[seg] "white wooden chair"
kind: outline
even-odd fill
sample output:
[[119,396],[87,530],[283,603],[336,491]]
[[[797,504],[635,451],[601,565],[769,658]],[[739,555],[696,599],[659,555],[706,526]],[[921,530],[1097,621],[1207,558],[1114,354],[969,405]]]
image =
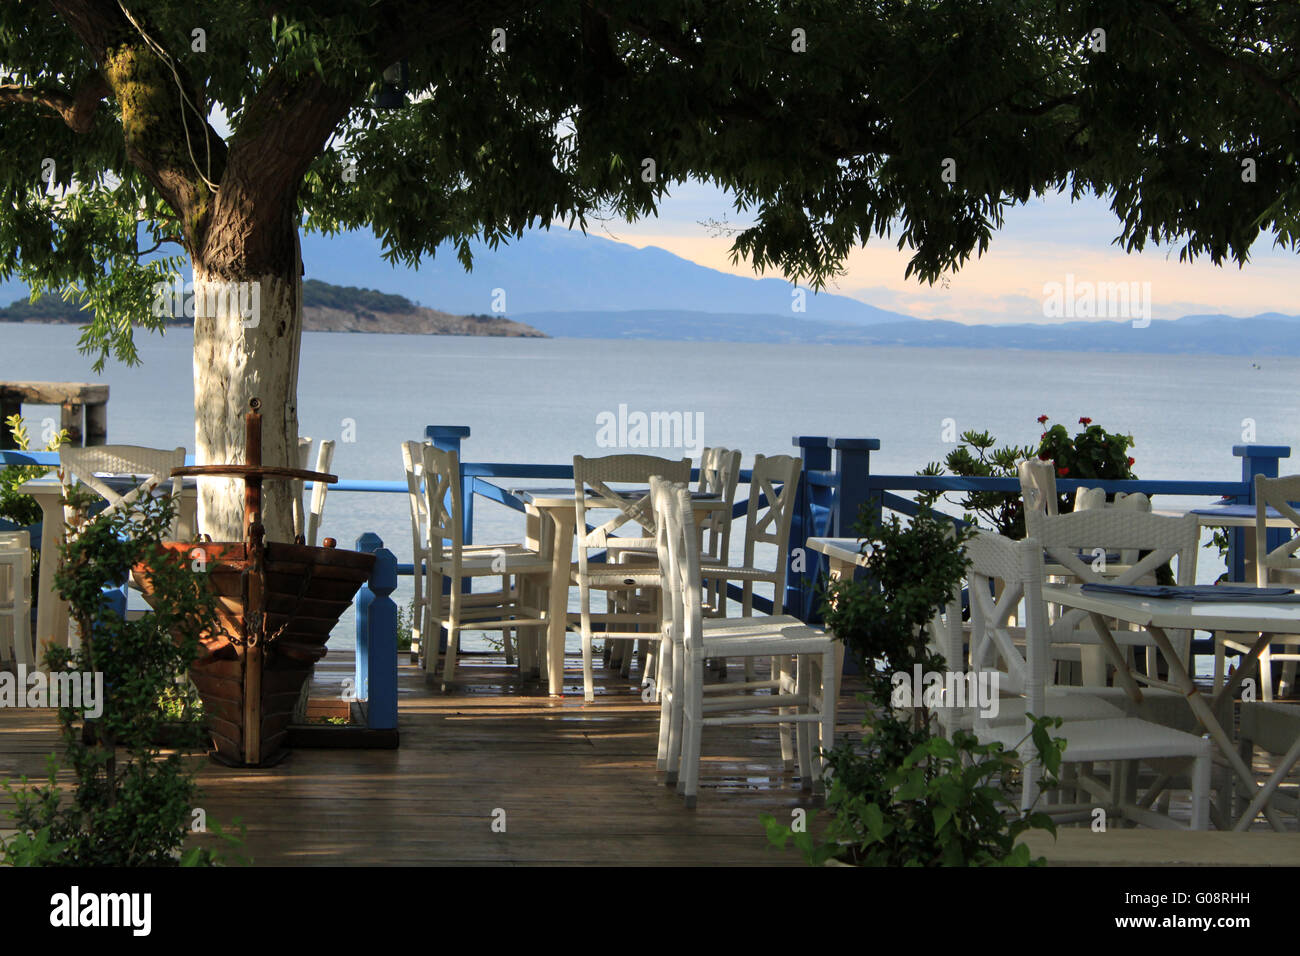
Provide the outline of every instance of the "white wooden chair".
[[[1058,571],[1081,583],[1140,584],[1151,581],[1157,569],[1168,562],[1177,561],[1176,584],[1194,585],[1199,544],[1199,529],[1195,516],[1171,517],[1136,511],[1107,508],[1041,518],[1037,526],[1037,539],[1043,545],[1052,574]],[[1051,625],[1054,643],[1098,648],[1099,641],[1084,612],[1076,609],[1061,614]],[[1153,641],[1141,630],[1116,630],[1113,637],[1122,648],[1153,648]],[[1148,552],[1132,564],[1106,564],[1093,557],[1098,550],[1104,554]],[[1102,656],[1097,655],[1098,668],[1090,672],[1085,658],[1084,684],[1092,687],[1106,684]],[[1183,631],[1169,634],[1185,660],[1190,647],[1191,632]]]
[[[1300,475],[1272,479],[1258,474],[1255,478],[1256,511],[1255,550],[1256,585],[1300,588],[1300,513],[1292,502],[1300,502]],[[1283,662],[1282,680],[1278,690],[1285,695],[1295,686],[1296,664],[1300,659],[1300,644],[1292,637],[1279,636],[1259,657],[1259,675],[1263,700],[1270,703],[1274,698],[1273,671],[1272,665],[1275,660]],[[1239,654],[1248,653],[1254,641],[1254,636],[1225,634],[1215,634],[1215,688],[1221,687],[1224,677],[1226,651],[1231,650]],[[1270,507],[1292,522],[1291,536],[1277,548],[1269,549],[1267,543],[1267,520]]]
[[[1160,794],[1137,795],[1137,762],[1172,761],[1192,763],[1192,829],[1208,829],[1212,750],[1209,739],[1130,716],[1083,719],[1067,719],[1052,734],[1067,740],[1062,765],[1081,765],[1072,782],[1090,797],[1078,804],[1055,804],[1042,809],[1067,819],[1089,820],[1098,800],[1122,816],[1154,827],[1177,828],[1179,824],[1149,809]],[[1020,801],[1022,811],[1035,806],[1039,796],[1039,767],[1031,741],[1025,740],[1032,726],[1030,716],[1057,716],[1058,704],[1070,698],[1051,699],[1046,692],[1051,638],[1042,591],[1045,574],[1044,547],[1033,538],[1018,542],[982,531],[966,542],[964,551],[971,560],[970,581],[972,616],[997,629],[1005,623],[1015,598],[1023,596],[1025,639],[1023,682],[1024,721],[1017,724],[975,719],[974,732],[983,743],[1001,743],[1005,749],[1017,749],[1024,761]],[[1094,778],[1089,769],[1095,763],[1113,763],[1109,782]],[[1000,584],[1003,597],[996,605],[988,597],[996,588]],[[1163,771],[1157,774],[1158,786],[1169,779]]]
[[[614,455],[591,459],[575,455],[574,470],[578,562],[571,579],[580,589],[580,611],[577,618],[582,640],[584,700],[594,701],[593,640],[599,636],[608,646],[611,641],[643,641],[657,636],[661,626],[659,601],[637,601],[637,592],[657,592],[663,587],[658,564],[645,561],[656,549],[656,524],[648,489],[651,476],[664,476],[683,483],[689,480],[691,459],[674,460],[644,455]],[[612,517],[595,527],[588,526],[588,512],[613,512]],[[606,594],[606,611],[594,614],[591,605],[596,590]],[[621,494],[610,485],[637,485],[634,494]],[[634,535],[616,533],[625,526],[636,529]],[[596,631],[592,618],[599,618],[605,627]],[[604,561],[594,558],[598,552],[604,552]]]
[[[303,543],[316,547],[328,486],[323,482],[314,482],[309,506],[304,510],[304,482],[296,479],[293,483],[294,528],[295,540],[301,538]],[[321,440],[314,470],[320,473],[329,473],[335,448],[334,440]],[[311,437],[299,438],[299,467],[305,470],[310,467]]]
[[[729,562],[733,507],[740,473],[741,451],[711,446],[702,451],[698,489],[700,493],[716,494],[726,505],[725,511],[710,511],[702,515],[698,523],[703,545],[701,560],[704,564],[724,564]],[[725,616],[726,594],[725,581],[715,578],[707,582],[708,613],[714,616]]]
[[[7,631],[0,631],[0,659],[10,659],[17,665],[26,665],[30,668],[33,663],[33,653],[31,641],[31,552],[29,536],[26,531],[0,532],[0,622],[7,622]],[[6,652],[6,641],[10,647]]]
[[1055,466],[1054,462],[1034,458],[1017,462],[1017,470],[1021,489],[1026,533],[1026,537],[1036,537],[1040,519],[1044,516],[1056,516],[1059,510]]
[[[755,584],[771,585],[774,610],[782,604],[789,559],[789,543],[801,464],[800,459],[790,456],[766,456],[759,454],[754,457],[746,517],[743,558],[741,565],[730,565],[726,558],[716,563],[711,560],[702,565],[702,574],[712,587],[720,589],[721,595],[718,613],[724,617],[728,604],[726,595],[729,582],[738,581],[742,587],[740,616],[752,617]],[[758,566],[757,551],[763,545],[775,551],[772,567]],[[755,674],[752,658],[745,658],[745,680],[753,683]]]
[[[513,658],[509,635],[519,632],[522,664],[534,660],[547,620],[540,589],[528,586],[550,573],[550,558],[519,543],[466,545],[463,540],[463,506],[458,453],[439,449],[429,442],[405,442],[402,448],[412,506],[416,577],[425,576],[417,592],[420,654],[427,674],[436,674],[439,629],[446,629],[447,640],[442,677],[445,687],[454,679],[461,630],[502,630],[509,656]],[[463,592],[462,583],[480,577],[499,577],[501,589],[488,592]],[[444,577],[449,581],[449,594],[443,595]]]
[[[820,754],[813,758],[814,741],[826,749],[833,747],[838,675],[835,641],[829,634],[792,619],[775,617],[704,619],[697,532],[687,487],[655,477],[653,487],[659,531],[656,542],[667,585],[665,625],[662,631],[660,705],[660,743],[658,765],[666,774],[666,783],[676,783],[689,808],[696,805],[703,731],[710,726],[778,724],[784,729],[797,726],[799,767],[803,789],[821,790],[824,762]],[[710,696],[705,683],[705,659],[766,657],[780,662],[778,682],[770,695]]]
[[[170,483],[172,500],[178,504],[183,479],[170,477],[171,470],[184,466],[185,449],[181,447],[169,450],[127,445],[112,445],[77,447],[65,445],[58,450],[65,491],[77,480],[109,502],[102,514],[112,513],[124,508],[144,494],[151,493],[158,487]],[[123,494],[104,481],[104,476],[130,476],[139,483]]]
[[1237,820],[1235,830],[1246,830],[1268,802],[1292,814],[1300,827],[1300,792],[1282,793],[1279,788],[1300,761],[1300,704],[1256,701],[1241,703],[1238,734],[1239,752],[1247,766],[1252,766],[1255,746],[1279,758],[1274,770],[1262,787],[1244,801],[1240,783],[1234,775],[1234,796],[1233,817]]

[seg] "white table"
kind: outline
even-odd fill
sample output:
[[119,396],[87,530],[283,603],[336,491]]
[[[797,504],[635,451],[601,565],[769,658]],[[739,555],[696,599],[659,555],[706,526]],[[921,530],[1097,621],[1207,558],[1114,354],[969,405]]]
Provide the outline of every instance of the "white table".
[[[549,695],[563,696],[563,672],[569,596],[576,525],[576,488],[570,486],[561,488],[512,489],[511,493],[525,504],[527,517],[526,543],[551,558],[550,586],[547,604],[548,612],[547,649],[544,663]],[[725,510],[728,504],[718,496],[692,492],[693,508],[697,511]],[[634,499],[642,497],[649,492],[627,492],[628,497]]]
[[[67,605],[55,591],[53,579],[58,564],[59,550],[64,541],[63,485],[55,478],[44,477],[25,482],[16,491],[34,498],[42,510],[41,557],[37,592],[37,662],[43,662],[46,649],[51,645],[69,647],[69,626]],[[191,481],[183,484],[178,511],[177,531],[179,540],[190,540],[196,522],[197,500],[197,486]]]
[[[856,567],[866,567],[869,555],[861,551],[863,539],[847,537],[824,537],[816,536],[807,538],[806,543],[808,548],[824,555],[828,558],[828,575],[834,581],[853,577]],[[843,673],[844,658],[846,650],[844,641],[836,641],[836,657],[837,673]]]
[[[1135,704],[1143,701],[1139,684],[1180,692],[1250,794],[1257,792],[1254,776],[1216,716],[1224,700],[1233,696],[1258,657],[1275,635],[1300,635],[1300,604],[1257,601],[1234,603],[1163,599],[1111,593],[1083,592],[1079,585],[1047,585],[1042,588],[1045,601],[1086,611],[1116,672],[1117,678]],[[1255,633],[1259,636],[1229,681],[1207,702],[1165,632],[1180,629]],[[1107,618],[1143,626],[1166,657],[1172,682],[1132,672],[1112,635]],[[1274,829],[1284,833],[1287,829],[1274,809],[1266,804],[1262,808]],[[1250,811],[1234,824],[1236,830],[1246,830],[1254,815]]]
[[[1244,577],[1247,583],[1254,584],[1256,580],[1255,560],[1256,556],[1256,509],[1254,505],[1225,505],[1199,506],[1195,508],[1173,509],[1155,509],[1153,513],[1167,516],[1182,517],[1189,513],[1194,514],[1200,528],[1245,528],[1243,545]],[[1266,527],[1274,529],[1290,529],[1294,527],[1290,520],[1270,508],[1266,520]]]

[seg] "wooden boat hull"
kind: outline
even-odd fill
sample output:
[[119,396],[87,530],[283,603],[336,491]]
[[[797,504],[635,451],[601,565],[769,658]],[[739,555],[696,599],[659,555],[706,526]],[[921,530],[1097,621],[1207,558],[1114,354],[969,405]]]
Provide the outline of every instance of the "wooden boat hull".
[[[324,658],[330,632],[373,570],[374,555],[339,549],[280,543],[265,544],[265,641],[251,646],[245,639],[249,626],[245,613],[250,563],[249,551],[244,544],[167,542],[164,547],[185,562],[206,561],[209,582],[217,595],[219,630],[200,635],[201,651],[189,671],[202,700],[217,759],[240,766],[269,766],[285,756],[285,741],[298,699],[316,661]],[[146,569],[135,569],[147,600],[150,594]]]

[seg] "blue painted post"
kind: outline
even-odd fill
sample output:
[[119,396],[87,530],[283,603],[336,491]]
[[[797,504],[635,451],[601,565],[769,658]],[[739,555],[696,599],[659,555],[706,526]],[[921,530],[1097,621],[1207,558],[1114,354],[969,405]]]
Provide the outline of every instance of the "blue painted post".
[[[791,443],[800,449],[802,465],[792,521],[790,565],[787,570],[786,588],[783,611],[815,624],[817,619],[813,588],[822,568],[822,556],[806,548],[806,539],[820,531],[817,499],[826,497],[809,484],[808,472],[829,470],[831,466],[831,444],[829,438],[821,436],[794,436]],[[796,555],[796,549],[800,549],[800,556]],[[804,560],[797,562],[799,556]]]
[[397,606],[390,596],[397,583],[397,558],[390,550],[381,547],[376,552],[376,563],[367,588],[373,595],[368,611],[369,622],[368,661],[368,726],[372,729],[395,729],[397,725]]
[[[375,595],[368,583],[361,587],[355,599],[355,696],[359,699],[369,699],[369,686],[371,639],[371,609],[375,599]],[[357,538],[355,549],[359,552],[377,554],[383,547],[383,540],[374,532],[367,532]]]
[[[1242,458],[1242,479],[1246,486],[1245,495],[1238,495],[1237,502],[1255,505],[1254,476],[1277,477],[1280,473],[1280,459],[1290,457],[1291,450],[1290,446],[1251,444],[1233,445],[1233,455]],[[1230,543],[1228,565],[1234,581],[1244,581],[1245,561],[1244,529],[1230,529],[1229,538]],[[1267,534],[1266,545],[1270,548],[1278,547],[1285,541],[1287,533],[1285,529],[1270,529]],[[1254,580],[1244,583],[1255,584]]]
[[871,496],[868,486],[870,474],[869,460],[871,451],[880,449],[880,442],[876,439],[857,439],[835,438],[830,441],[836,453],[837,491],[831,535],[845,537],[856,536],[854,529],[861,507]]
[[[462,473],[460,477],[462,492],[463,513],[462,520],[462,539],[464,544],[468,545],[473,543],[473,507],[472,478],[468,479],[463,474],[462,440],[471,435],[470,426],[428,425],[425,430],[426,436],[439,450],[456,452],[461,463]],[[445,651],[447,636],[445,629],[440,629],[439,653]],[[450,580],[444,578],[442,582],[442,594],[449,595]],[[462,593],[469,593],[471,581],[466,578],[462,583]]]

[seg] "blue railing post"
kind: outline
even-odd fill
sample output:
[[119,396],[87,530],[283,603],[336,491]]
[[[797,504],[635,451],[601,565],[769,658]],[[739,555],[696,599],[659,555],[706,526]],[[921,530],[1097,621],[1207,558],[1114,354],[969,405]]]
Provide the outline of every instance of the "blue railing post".
[[809,472],[830,470],[831,464],[831,450],[830,439],[822,436],[794,436],[791,443],[800,449],[802,465],[794,507],[791,530],[790,564],[787,569],[786,588],[784,598],[784,612],[812,622],[815,609],[813,587],[820,573],[822,556],[807,548],[806,539],[821,530],[819,519],[831,505],[824,490],[810,482]]
[[[440,450],[457,453],[461,468],[460,481],[462,492],[462,543],[468,545],[473,543],[473,478],[465,476],[461,442],[471,434],[471,428],[467,426],[437,425],[427,425],[425,431],[426,437]],[[447,635],[445,629],[440,628],[439,652],[445,651]],[[444,578],[441,584],[443,595],[449,594],[450,579]],[[471,581],[467,578],[462,583],[462,593],[469,593]]]
[[[370,653],[371,649],[371,609],[375,599],[375,594],[368,583],[360,588],[355,599],[355,696],[359,699],[368,699],[369,695]],[[355,550],[359,552],[377,554],[383,547],[383,540],[374,532],[366,532],[357,538]]]
[[837,491],[831,535],[845,537],[856,536],[854,530],[862,505],[872,496],[869,490],[870,467],[869,463],[871,451],[880,449],[880,440],[865,438],[835,438],[830,441],[836,453]]
[[[1256,476],[1275,477],[1279,476],[1280,460],[1291,456],[1290,446],[1253,444],[1233,445],[1232,454],[1242,458],[1242,480],[1245,485],[1245,493],[1237,497],[1238,503],[1255,505],[1254,480]],[[1244,528],[1229,529],[1229,548],[1228,567],[1234,581],[1244,581],[1245,565]],[[1272,549],[1279,546],[1285,541],[1286,529],[1270,529],[1267,534],[1267,546]]]
[[369,626],[368,643],[367,704],[368,726],[372,729],[397,729],[397,606],[390,596],[397,583],[397,558],[390,550],[381,547],[376,552],[376,563],[367,587],[373,597],[368,609]]

